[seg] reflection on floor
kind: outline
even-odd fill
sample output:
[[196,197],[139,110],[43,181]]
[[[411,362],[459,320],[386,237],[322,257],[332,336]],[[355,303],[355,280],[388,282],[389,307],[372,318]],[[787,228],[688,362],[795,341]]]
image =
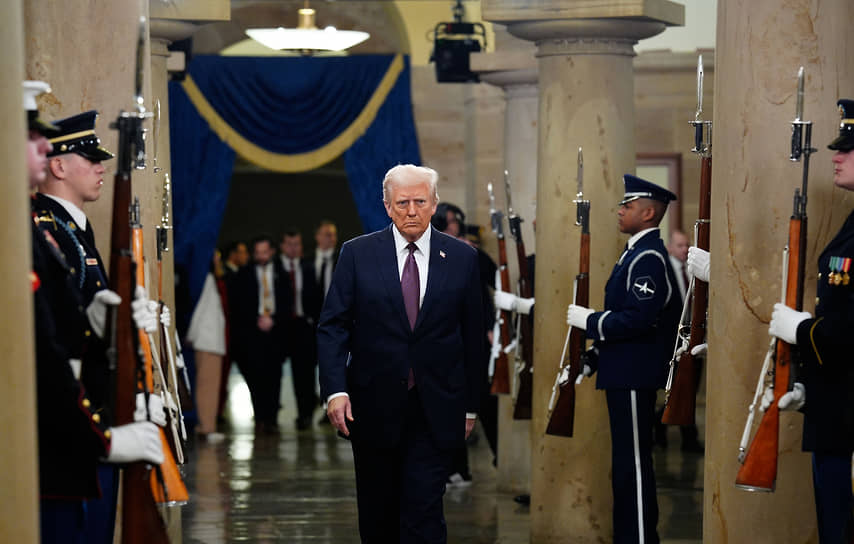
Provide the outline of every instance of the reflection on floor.
[[[358,543],[354,477],[350,444],[336,437],[329,427],[316,425],[311,431],[295,431],[292,390],[286,365],[280,419],[281,435],[254,436],[248,392],[238,373],[231,374],[226,440],[215,444],[199,442],[192,445],[187,466],[186,481],[191,493],[191,502],[183,508],[183,542],[188,543],[214,544],[232,542],[274,543]],[[527,544],[529,540],[529,508],[514,503],[512,495],[496,492],[491,457],[485,439],[481,439],[469,449],[474,484],[467,488],[449,490],[444,497],[450,543],[476,543]],[[700,454],[682,454],[679,450],[678,431],[671,429],[669,450],[655,449],[660,513],[659,532],[664,543],[692,543],[701,541],[703,458]]]

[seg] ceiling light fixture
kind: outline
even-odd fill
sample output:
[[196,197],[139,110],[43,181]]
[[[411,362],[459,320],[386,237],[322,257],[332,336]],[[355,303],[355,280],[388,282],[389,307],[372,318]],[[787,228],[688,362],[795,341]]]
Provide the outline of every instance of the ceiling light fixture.
[[370,35],[366,32],[359,31],[339,30],[331,26],[319,30],[315,23],[315,10],[309,7],[308,0],[306,0],[303,8],[298,10],[298,28],[264,28],[246,29],[246,34],[251,38],[271,49],[280,50],[298,50],[306,54],[319,50],[328,51],[342,51],[354,46],[368,39]]

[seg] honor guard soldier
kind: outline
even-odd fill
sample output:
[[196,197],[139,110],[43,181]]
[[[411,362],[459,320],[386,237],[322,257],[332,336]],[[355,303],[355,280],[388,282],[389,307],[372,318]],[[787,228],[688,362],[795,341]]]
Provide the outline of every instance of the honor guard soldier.
[[[163,457],[157,427],[147,421],[110,428],[101,417],[80,380],[81,358],[88,344],[85,332],[89,327],[81,295],[59,245],[49,231],[38,228],[38,217],[32,216],[33,267],[31,277],[34,305],[38,427],[41,536],[43,543],[63,542],[68,543],[97,542],[83,536],[88,514],[86,500],[100,496],[96,467],[99,459],[120,463],[138,460],[160,463]],[[35,96],[50,90],[44,82],[26,81],[24,85],[24,106],[28,113],[28,135],[27,158],[30,188],[36,188],[46,180],[46,154],[53,149],[47,138],[57,135],[57,128],[39,119]]]
[[624,177],[625,193],[617,212],[620,231],[631,236],[605,287],[604,312],[571,304],[566,319],[569,325],[583,329],[594,344],[588,355],[589,363],[582,371],[587,377],[598,368],[597,389],[605,389],[609,414],[612,448],[613,531],[615,543],[632,542],[658,543],[657,527],[658,512],[652,456],[654,412],[657,389],[663,387],[679,320],[681,303],[677,285],[658,227],[670,201],[677,200],[672,192],[627,173]]
[[[812,453],[813,478],[820,543],[849,542],[854,533],[854,521],[852,517],[852,453],[854,449],[854,337],[851,333],[851,325],[854,321],[854,266],[854,212],[852,212],[834,237],[823,250],[818,259],[817,294],[814,317],[807,312],[799,312],[782,304],[775,304],[769,329],[771,335],[797,346],[801,365],[798,381],[778,402],[779,409],[799,409],[804,413],[803,450]],[[838,137],[827,146],[835,152],[832,158],[835,185],[847,191],[854,191],[854,100],[842,99],[837,103],[841,118]]]

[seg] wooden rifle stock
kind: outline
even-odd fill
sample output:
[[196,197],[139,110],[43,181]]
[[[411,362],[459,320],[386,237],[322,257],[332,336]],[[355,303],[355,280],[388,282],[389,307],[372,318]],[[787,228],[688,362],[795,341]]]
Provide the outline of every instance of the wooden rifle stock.
[[[774,490],[777,472],[779,445],[779,413],[778,402],[789,386],[792,365],[795,361],[792,346],[781,340],[777,340],[774,359],[774,396],[773,401],[762,417],[756,432],[737,475],[736,486],[745,490],[770,492]],[[799,273],[803,268],[806,233],[806,217],[792,216],[789,227],[789,255],[785,302],[787,306],[800,310],[802,306],[802,292],[803,276]]]
[[[522,364],[517,367],[516,372],[519,385],[515,400],[513,418],[519,420],[532,419],[533,369],[533,327],[531,315],[519,315],[520,323],[520,334],[517,341],[521,342]],[[531,280],[524,243],[518,223],[522,220],[516,217],[516,231],[513,226],[513,218],[510,218],[511,228],[516,238],[517,257],[519,268],[519,289],[521,298],[532,298]]]
[[[586,343],[586,332],[576,327],[570,333],[569,347],[558,376],[559,384],[559,391],[556,403],[549,415],[546,434],[568,437],[573,437],[576,393],[575,388],[575,383],[584,363],[582,359]],[[579,273],[576,277],[576,289],[574,304],[587,307],[589,303],[590,233],[582,231],[580,244]]]
[[[138,336],[134,334],[130,303],[134,295],[134,270],[131,253],[129,210],[130,206],[130,172],[120,167],[115,177],[113,207],[110,266],[111,289],[121,295],[125,302],[116,307],[114,332],[116,360],[115,387],[115,417],[117,425],[134,422],[135,397],[141,382],[141,370],[137,353]],[[150,485],[151,467],[145,463],[139,462],[124,466],[122,488],[122,543],[127,544],[157,544],[169,542],[164,522],[157,508],[155,498]],[[127,153],[123,140],[127,138],[120,127],[119,160],[121,166],[123,150]],[[116,122],[121,127],[123,118]]]
[[[500,334],[500,338],[499,342],[501,347],[495,361],[495,365],[490,392],[492,394],[508,394],[511,392],[510,371],[507,354],[504,349],[510,342],[510,334],[509,329],[511,318],[510,312],[502,310],[499,315],[500,323],[499,328]],[[507,265],[506,242],[503,234],[499,234],[498,238],[499,260],[499,271],[502,290],[503,289],[509,288],[509,274]]]
[[[662,422],[669,425],[692,425],[695,421],[697,376],[698,372],[695,356],[690,353],[693,348],[704,342],[706,331],[706,316],[708,304],[708,283],[695,278],[692,294],[686,293],[686,297],[692,296],[690,335],[687,347],[677,361],[672,385],[666,399]],[[698,220],[696,227],[696,243],[698,248],[709,252],[710,244],[710,199],[712,164],[712,156],[703,156],[701,166],[700,192]]]
[[[187,491],[176,464],[174,452],[163,428],[158,426],[165,461],[160,465],[160,475],[155,471],[151,472],[150,483],[153,496],[158,503],[186,503],[189,499]],[[148,335],[144,330],[137,329],[139,344],[143,361],[144,392],[151,394],[154,388],[153,375],[154,361]],[[143,235],[141,226],[137,223],[132,230],[132,238],[133,256],[135,267],[136,285],[144,288],[144,281],[145,275],[143,253]]]

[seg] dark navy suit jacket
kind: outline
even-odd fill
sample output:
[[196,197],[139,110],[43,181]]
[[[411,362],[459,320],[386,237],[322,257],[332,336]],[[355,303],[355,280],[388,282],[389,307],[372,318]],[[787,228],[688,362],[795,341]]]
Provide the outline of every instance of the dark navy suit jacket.
[[591,313],[587,321],[587,337],[595,340],[599,353],[597,389],[656,389],[664,386],[668,363],[673,351],[681,307],[681,298],[672,268],[669,263],[667,252],[657,229],[644,234],[615,266],[606,284],[604,311]]
[[410,327],[405,311],[392,226],[351,240],[343,244],[321,314],[317,335],[322,397],[339,392],[349,393],[355,422],[348,422],[352,440],[368,440],[374,445],[394,445],[399,440],[406,410],[408,371],[412,367],[423,412],[436,445],[441,449],[459,447],[464,441],[466,412],[476,412],[479,404],[479,386],[485,362],[485,344],[477,255],[473,247],[432,229],[427,286],[414,331]]

